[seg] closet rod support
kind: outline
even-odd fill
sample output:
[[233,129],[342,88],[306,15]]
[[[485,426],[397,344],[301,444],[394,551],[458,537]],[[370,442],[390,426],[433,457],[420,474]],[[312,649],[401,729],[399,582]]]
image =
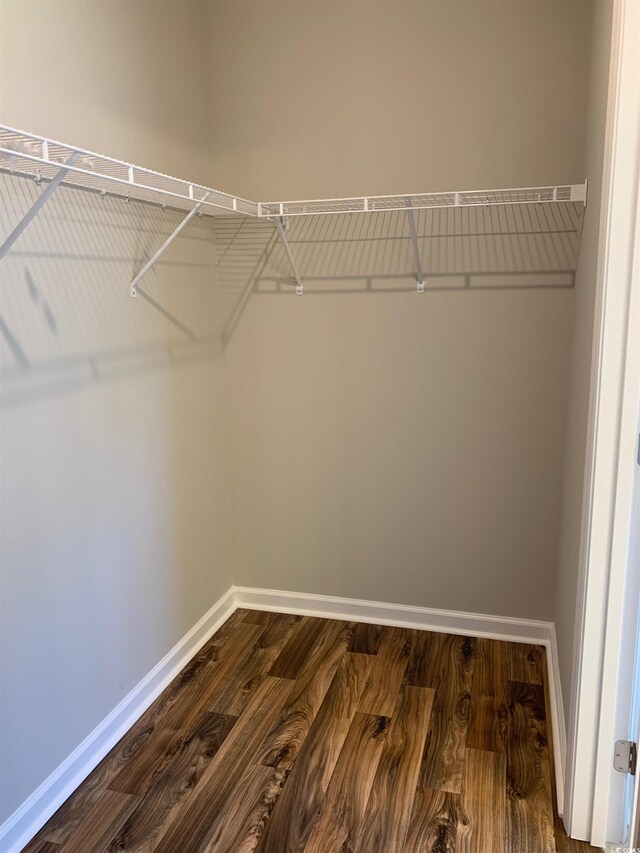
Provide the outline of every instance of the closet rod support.
[[424,278],[416,232],[414,216],[411,199],[407,198],[405,202],[407,219],[414,256],[416,269],[417,287],[417,293],[424,293],[425,287],[424,282]]
[[172,233],[148,261],[144,265],[131,282],[130,287],[130,293],[131,297],[136,297],[138,284],[143,277],[156,262],[158,259],[189,222],[197,213],[210,194],[210,192],[206,192],[205,194],[192,209]]
[[80,152],[73,152],[51,181],[11,233],[2,244],[0,247],[0,260],[6,255],[9,250],[53,195],[60,184],[68,173],[69,169],[64,167],[73,166]]
[[283,219],[280,217],[275,219],[275,223],[277,228],[280,239],[282,243],[292,269],[296,283],[295,295],[303,295],[303,285],[297,270],[295,262],[291,252],[290,247],[286,238]]

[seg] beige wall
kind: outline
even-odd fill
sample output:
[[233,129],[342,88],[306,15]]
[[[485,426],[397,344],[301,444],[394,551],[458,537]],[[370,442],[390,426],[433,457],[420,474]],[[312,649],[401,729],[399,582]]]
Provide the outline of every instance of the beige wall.
[[572,702],[572,684],[577,657],[576,617],[580,612],[579,590],[582,580],[580,573],[580,542],[585,479],[585,468],[594,332],[602,185],[609,69],[612,11],[612,3],[599,0],[594,7],[591,68],[589,86],[589,103],[586,142],[586,174],[589,180],[589,196],[576,281],[575,308],[567,423],[564,453],[562,519],[555,606],[555,616],[562,687],[566,714],[570,713]]
[[[163,311],[144,298],[130,299],[127,287],[133,273],[180,221],[180,214],[61,189],[2,262],[2,319],[11,336],[0,334],[2,365],[2,670],[0,720],[2,763],[1,820],[13,811],[69,754],[232,584],[224,377],[211,224],[203,219],[192,223],[142,285]],[[183,3],[2,3],[1,120],[185,176],[201,173],[206,109],[197,64],[199,7]],[[7,233],[39,192],[31,181],[4,178],[0,192],[0,233]]]
[[[551,618],[558,534],[562,440],[573,290],[434,290],[418,302],[414,293],[351,293],[297,299],[270,293],[268,280],[246,303],[241,295],[264,248],[264,233],[243,229],[246,262],[213,287],[211,235],[195,222],[145,285],[173,321],[147,301],[122,299],[132,272],[178,221],[169,211],[151,217],[64,193],[13,250],[3,295],[28,371],[4,338],[1,345],[10,380],[3,432],[3,655],[4,816],[13,810],[84,737],[232,582],[227,435],[220,329],[226,329],[232,444],[236,582],[521,616]],[[37,2],[1,2],[0,121],[259,199],[582,181],[589,3],[343,3]],[[350,256],[345,244],[313,268],[341,287]],[[3,215],[15,217],[33,193],[14,180]],[[288,274],[276,256],[272,276]]]
[[[319,294],[322,289],[363,287],[369,276],[407,277],[412,265],[404,221],[400,223],[404,241],[380,242],[374,232],[364,246],[356,219],[343,219],[337,230],[319,219],[295,248],[304,279],[315,278],[316,290],[302,298],[267,293],[269,279],[291,275],[276,249],[237,325],[228,349],[234,476],[234,570],[237,583],[542,619],[553,618],[566,386],[574,291],[499,288],[482,291],[438,290],[420,298],[411,292]],[[306,197],[405,190],[505,186],[582,180],[590,5],[585,3],[264,3],[216,3],[212,8],[213,173],[258,197]],[[426,272],[457,272],[460,244],[421,239]],[[490,235],[466,271],[478,272],[493,246]],[[516,284],[515,264],[505,264],[502,283]],[[418,232],[429,236],[432,223],[421,222]]]
[[237,584],[327,594],[484,613],[552,619],[568,335],[572,306],[572,291],[461,291],[416,294],[260,295],[252,297],[230,343],[228,354],[234,476],[234,576]]
[[0,0],[0,121],[5,124],[191,180],[205,182],[208,176],[208,82],[203,70],[203,58],[206,45],[205,13],[207,4],[193,0]]
[[412,2],[300,2],[281,0],[210,3],[212,29],[208,50],[211,88],[212,178],[215,186],[262,200],[536,185],[581,181],[590,16],[590,2],[455,0]]

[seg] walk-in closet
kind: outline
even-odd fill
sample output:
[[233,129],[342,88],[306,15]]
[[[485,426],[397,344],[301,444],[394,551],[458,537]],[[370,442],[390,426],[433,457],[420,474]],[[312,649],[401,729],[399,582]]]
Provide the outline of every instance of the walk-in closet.
[[[633,527],[633,461],[615,478],[607,511],[605,481],[633,441],[634,350],[632,269],[634,112],[633,30],[640,17],[635,0],[0,0],[0,337],[2,588],[0,850],[39,853],[130,851],[246,853],[585,853],[627,840],[635,819],[633,777],[613,774],[613,745],[631,697],[618,691],[634,651],[612,624],[635,595],[628,557]],[[605,516],[613,536],[599,561],[595,550]],[[597,723],[605,683],[617,698]]]

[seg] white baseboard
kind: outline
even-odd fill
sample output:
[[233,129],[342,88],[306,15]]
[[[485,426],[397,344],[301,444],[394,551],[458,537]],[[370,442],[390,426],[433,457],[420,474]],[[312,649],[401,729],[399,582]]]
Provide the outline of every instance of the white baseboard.
[[558,802],[558,809],[562,815],[566,742],[554,623],[338,597],[243,587],[231,587],[195,625],[0,827],[0,849],[5,853],[18,853],[80,784],[226,619],[239,607],[324,617],[328,618],[413,628],[543,645],[547,652]]
[[234,590],[232,586],[101,722],[0,827],[0,850],[4,853],[18,853],[89,774],[218,628],[236,609]]
[[555,629],[553,622],[549,622],[435,609],[431,608],[322,595],[235,586],[234,590],[238,607],[318,616],[328,618],[413,628],[543,645],[546,649],[554,750],[558,811],[562,815],[564,800],[564,772],[566,757],[566,733],[562,703]]

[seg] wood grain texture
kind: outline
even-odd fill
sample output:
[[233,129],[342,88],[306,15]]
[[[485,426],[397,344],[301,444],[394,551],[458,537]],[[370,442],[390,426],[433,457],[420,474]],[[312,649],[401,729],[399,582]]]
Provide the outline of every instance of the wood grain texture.
[[427,631],[414,631],[412,650],[405,674],[405,682],[411,686],[435,688],[440,681],[442,669],[440,665],[439,646],[441,635]]
[[271,813],[287,779],[288,771],[268,766],[252,765],[241,779],[227,802],[227,806],[216,821],[216,830],[204,849],[208,853],[250,853],[255,850]]
[[300,621],[300,617],[292,615],[262,613],[269,618],[257,623],[252,622],[249,624],[260,624],[264,626],[264,631],[257,639],[250,654],[244,661],[228,674],[218,694],[209,706],[209,710],[237,717],[245,706],[250,696],[267,674],[275,660],[286,643],[295,625]]
[[304,853],[325,853],[330,850],[343,851],[352,850],[363,824],[367,804],[389,725],[389,718],[356,713],[351,725],[314,825]]
[[458,795],[419,787],[415,795],[414,804],[407,838],[403,853],[455,853],[457,830],[460,808],[460,799]]
[[346,653],[342,660],[311,729],[291,772],[284,790],[278,801],[257,849],[262,853],[293,853],[304,849],[311,833],[316,816],[321,805],[369,675],[373,658],[369,655]]
[[206,712],[176,754],[114,836],[108,846],[110,853],[121,851],[152,851],[195,789],[206,767],[217,753],[236,721],[235,717]]
[[41,840],[36,840],[34,839],[23,848],[22,853],[55,853],[60,850],[60,846],[52,842]]
[[292,690],[288,701],[283,708],[281,716],[265,741],[256,760],[260,763],[287,769],[291,769],[317,714],[339,665],[342,660],[351,641],[353,626],[348,623],[326,621],[318,635],[318,641]]
[[509,681],[542,685],[543,681],[544,664],[546,653],[544,646],[512,643],[510,647],[510,666],[508,679]]
[[76,827],[85,821],[93,806],[101,797],[108,785],[147,743],[161,720],[173,709],[180,707],[189,696],[196,694],[219,660],[220,648],[210,643],[201,649],[158,698],[91,773],[73,796],[69,798],[44,826],[39,835],[50,841],[62,843],[72,834]]
[[471,697],[466,742],[468,748],[500,752],[505,752],[506,748],[508,715],[507,698],[507,674],[510,657],[509,643],[484,639],[477,640],[472,680]]
[[[210,640],[24,850],[28,853],[144,851],[166,853],[286,853],[292,849],[309,853],[547,853],[597,853],[590,845],[568,839],[556,812],[546,658],[540,647],[377,626],[238,609]],[[111,788],[126,778],[136,783],[129,792]],[[385,708],[386,715],[365,713],[363,707]],[[214,708],[237,711],[232,716]]]
[[156,723],[153,731],[145,743],[109,783],[109,789],[142,796],[147,792],[157,777],[169,763],[202,715],[224,689],[225,685],[252,650],[265,627],[241,622],[237,626],[234,638],[221,652],[216,667],[206,672],[206,679],[191,685],[191,689],[183,696],[183,701],[165,714]]
[[428,729],[434,697],[434,690],[406,685],[401,691],[372,786],[363,826],[354,849],[355,853],[368,853],[372,851],[403,850],[409,827],[415,790],[420,770],[421,758]]
[[462,807],[459,813],[457,850],[461,853],[483,853],[505,850],[514,853],[523,853],[519,848],[505,847],[506,830],[505,803],[506,754],[470,749],[466,753],[466,757],[463,788],[461,800]]
[[529,853],[551,853],[555,851],[553,807],[552,802],[549,755],[545,722],[546,718],[544,692],[541,685],[509,682],[509,721],[508,728],[506,777],[507,807],[507,843],[511,849]]
[[362,698],[359,710],[364,713],[380,716],[390,716],[393,712],[411,653],[415,632],[409,629],[396,629],[392,632],[388,632],[382,640],[371,673],[369,682]]
[[387,632],[386,627],[373,624],[360,623],[356,625],[351,643],[348,650],[355,653],[370,654],[374,655],[378,653],[382,640]]
[[[244,609],[242,612],[241,618],[244,622],[266,626],[272,621],[272,618],[281,614],[270,613],[269,611],[263,611]],[[295,617],[299,619],[301,617]]]
[[101,797],[92,807],[87,815],[86,820],[80,825],[76,829],[59,849],[60,853],[103,853],[116,829],[137,806],[140,798],[127,794],[106,790]]
[[164,853],[204,849],[217,830],[217,823],[227,801],[240,777],[244,774],[248,765],[253,764],[259,747],[278,716],[293,683],[285,679],[267,677],[254,693],[240,718],[201,778],[197,789],[155,849]]
[[429,648],[429,671],[424,678],[435,686],[435,696],[429,731],[423,757],[420,780],[420,786],[460,794],[464,774],[466,741],[475,653],[475,639],[445,634],[434,635]]
[[306,665],[309,658],[318,644],[320,635],[327,626],[326,620],[314,617],[303,617],[294,630],[285,646],[274,662],[270,670],[269,675],[282,678],[297,679]]

